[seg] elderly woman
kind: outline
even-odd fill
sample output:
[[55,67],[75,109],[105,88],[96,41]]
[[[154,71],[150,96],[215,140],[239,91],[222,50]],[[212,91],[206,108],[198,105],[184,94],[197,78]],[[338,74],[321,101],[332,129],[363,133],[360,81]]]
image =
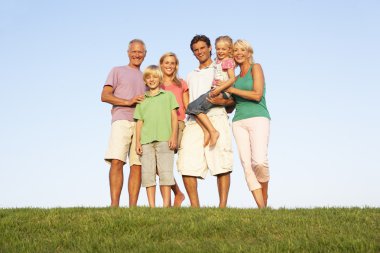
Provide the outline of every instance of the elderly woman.
[[233,132],[239,152],[241,163],[244,169],[246,182],[259,208],[263,208],[267,206],[268,190],[269,174],[268,159],[267,155],[270,123],[270,116],[266,106],[264,74],[260,64],[254,63],[253,56],[253,48],[247,41],[238,39],[234,44],[234,58],[240,70],[240,73],[232,87],[228,89],[234,98],[236,103],[236,111],[233,120]]

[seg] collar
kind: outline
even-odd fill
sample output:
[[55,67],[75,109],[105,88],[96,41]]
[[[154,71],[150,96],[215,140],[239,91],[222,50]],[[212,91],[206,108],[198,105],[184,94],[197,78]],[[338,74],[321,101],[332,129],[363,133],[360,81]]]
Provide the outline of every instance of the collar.
[[160,89],[158,93],[153,96],[150,95],[150,91],[149,90],[145,92],[144,96],[147,97],[154,97],[159,95],[163,93],[165,93],[165,91],[161,89]]
[[198,72],[199,72],[203,70],[209,69],[210,68],[214,68],[215,63],[213,61],[211,64],[206,67],[201,69],[198,67],[194,70]]

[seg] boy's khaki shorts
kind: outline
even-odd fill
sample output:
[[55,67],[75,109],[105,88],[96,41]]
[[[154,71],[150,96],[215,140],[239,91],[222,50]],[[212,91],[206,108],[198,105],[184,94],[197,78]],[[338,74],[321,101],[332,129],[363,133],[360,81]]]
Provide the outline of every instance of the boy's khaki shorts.
[[105,161],[110,164],[112,159],[116,159],[122,161],[126,164],[127,156],[129,156],[129,166],[136,165],[141,165],[140,158],[137,154],[135,149],[136,141],[135,127],[136,123],[126,120],[117,120],[112,123],[111,128],[111,134],[109,140],[109,144],[108,149],[105,155]]
[[183,133],[181,145],[178,152],[177,169],[184,176],[190,176],[202,178],[206,177],[208,170],[210,170],[210,173],[215,176],[221,174],[231,172],[233,164],[232,140],[232,136],[227,114],[224,109],[224,108],[219,107],[210,109],[208,115],[209,119],[220,135],[216,145],[212,149],[208,146],[204,147],[204,135],[202,130],[198,124],[194,121],[188,121]]
[[142,187],[150,187],[156,185],[156,174],[158,173],[160,186],[170,186],[175,184],[173,172],[174,151],[169,149],[168,142],[155,142],[141,145],[143,151],[141,159],[142,165]]

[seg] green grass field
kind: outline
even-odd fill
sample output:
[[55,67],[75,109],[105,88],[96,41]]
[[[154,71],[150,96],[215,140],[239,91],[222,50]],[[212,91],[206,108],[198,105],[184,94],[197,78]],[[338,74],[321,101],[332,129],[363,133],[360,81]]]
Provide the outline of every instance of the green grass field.
[[196,209],[188,208],[172,209],[129,208],[112,209],[108,208],[68,208],[46,209],[0,209],[0,252],[380,252],[380,208],[336,208],[259,210],[255,209],[226,209],[206,208]]

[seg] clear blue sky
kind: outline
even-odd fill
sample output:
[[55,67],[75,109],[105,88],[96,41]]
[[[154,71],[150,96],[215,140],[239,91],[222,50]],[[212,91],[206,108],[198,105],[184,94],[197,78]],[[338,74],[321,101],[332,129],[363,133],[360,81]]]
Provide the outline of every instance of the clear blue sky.
[[[38,207],[107,206],[109,202],[108,167],[103,160],[110,129],[110,106],[100,101],[102,86],[110,69],[114,66],[127,64],[126,47],[132,38],[141,38],[146,42],[148,53],[142,68],[157,63],[163,53],[170,51],[176,52],[180,60],[180,75],[184,78],[198,63],[189,48],[190,39],[196,34],[206,34],[213,42],[218,35],[229,35],[234,39],[243,38],[251,42],[255,51],[255,59],[263,66],[267,87],[267,103],[272,117],[269,155],[271,175],[269,198],[269,205],[276,208],[335,206],[380,206],[380,132],[380,80],[380,1],[300,1],[221,1],[217,4],[213,1],[128,1],[17,1],[2,1],[0,13],[0,111],[1,115],[0,136],[0,207]],[[256,207],[247,188],[235,147],[234,169],[228,204],[232,207]],[[199,186],[201,206],[217,206],[218,198],[215,178],[208,176]],[[147,205],[145,189],[141,189],[139,205]],[[126,186],[122,194],[122,206],[128,203]],[[175,170],[175,175],[184,191],[180,175]],[[184,206],[190,205],[187,197]]]

